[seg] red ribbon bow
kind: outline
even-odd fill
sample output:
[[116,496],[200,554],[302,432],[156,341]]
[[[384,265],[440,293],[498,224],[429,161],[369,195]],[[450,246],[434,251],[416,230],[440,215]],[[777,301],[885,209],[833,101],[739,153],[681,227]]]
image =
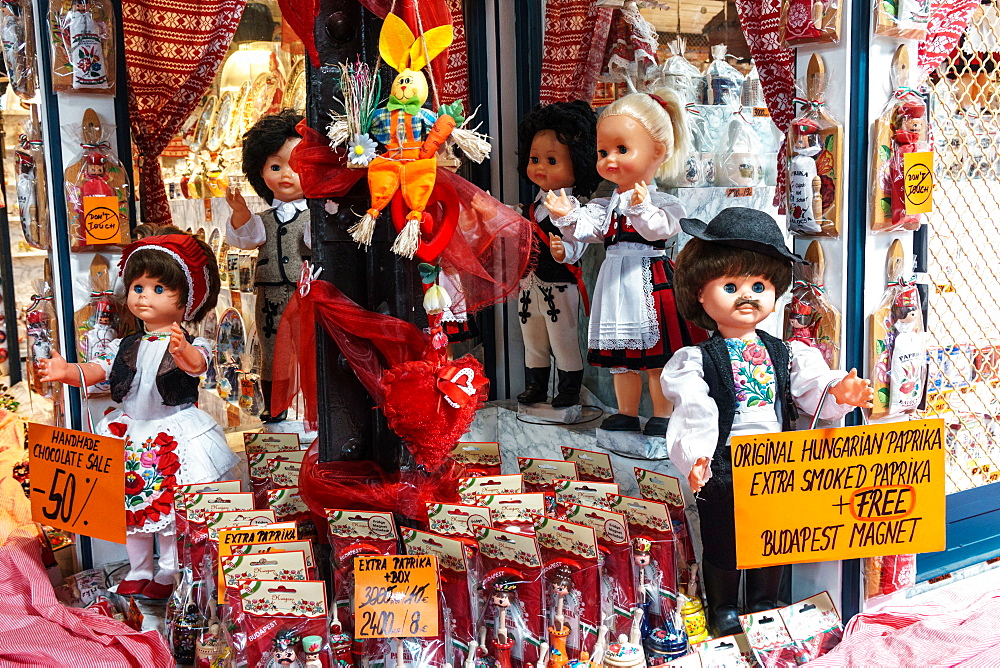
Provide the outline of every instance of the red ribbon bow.
[[439,369],[437,373],[437,388],[443,395],[445,401],[455,408],[463,408],[477,395],[479,390],[488,382],[484,376],[467,367],[446,366]]

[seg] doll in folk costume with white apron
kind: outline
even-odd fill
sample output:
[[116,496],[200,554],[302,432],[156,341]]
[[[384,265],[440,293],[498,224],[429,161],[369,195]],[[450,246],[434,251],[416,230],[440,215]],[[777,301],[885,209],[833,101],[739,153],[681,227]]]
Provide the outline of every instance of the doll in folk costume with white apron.
[[[173,590],[177,564],[173,495],[175,486],[218,481],[240,461],[227,445],[223,431],[211,416],[196,407],[201,373],[206,372],[213,345],[207,340],[190,336],[181,326],[182,322],[197,323],[216,304],[220,283],[215,254],[206,243],[168,227],[165,234],[149,236],[124,248],[118,270],[127,289],[126,307],[143,325],[140,332],[112,342],[106,352],[83,364],[70,364],[54,350],[51,359],[40,362],[41,379],[79,386],[82,378],[88,386],[108,380],[113,399],[121,405],[96,425],[95,434],[125,439],[124,498],[127,528],[126,547],[131,568],[117,590],[119,594],[165,599]],[[159,536],[159,571],[154,575],[154,536]]]
[[283,415],[271,416],[270,407],[273,357],[278,328],[283,313],[295,289],[303,261],[311,260],[311,236],[310,215],[298,175],[289,164],[290,153],[302,139],[295,127],[304,116],[292,110],[285,110],[278,114],[264,116],[245,134],[243,148],[243,169],[251,186],[272,207],[258,214],[251,213],[241,193],[234,189],[227,190],[226,199],[233,211],[226,228],[226,241],[230,246],[247,250],[259,249],[255,273],[255,323],[262,349],[261,382],[266,408],[261,418],[265,423],[283,420]]
[[581,289],[586,300],[579,262],[587,245],[582,242],[563,238],[563,233],[549,220],[549,212],[542,200],[549,191],[563,191],[578,197],[588,197],[601,180],[596,169],[596,115],[587,102],[575,101],[538,106],[523,119],[518,128],[519,140],[518,171],[539,188],[538,197],[522,211],[534,225],[536,256],[533,270],[522,278],[518,303],[518,312],[525,349],[525,391],[518,395],[518,401],[526,405],[548,400],[550,358],[554,358],[558,379],[557,394],[550,404],[558,409],[579,404],[583,373],[583,358],[580,351],[577,328]]
[[665,433],[670,406],[660,391],[659,374],[675,349],[694,343],[678,315],[672,297],[671,270],[666,254],[666,240],[680,231],[679,220],[686,214],[678,198],[657,191],[653,178],[664,163],[668,171],[676,171],[687,157],[688,135],[683,107],[671,90],[661,89],[656,94],[636,93],[625,96],[608,106],[600,117],[597,129],[598,174],[618,186],[610,198],[597,198],[582,206],[565,192],[550,191],[544,200],[554,224],[562,230],[566,240],[605,244],[606,254],[595,285],[588,340],[588,360],[591,364],[612,369],[619,412],[605,419],[600,428],[613,431],[640,431],[638,412],[642,394],[642,370],[648,374],[653,413],[643,433],[659,437]]
[[817,170],[816,157],[822,149],[819,134],[819,126],[813,119],[799,118],[792,122],[795,132],[793,147],[793,155],[789,165],[789,204],[788,225],[791,232],[801,234],[819,234],[822,230],[821,222],[823,209],[821,190],[821,181]]

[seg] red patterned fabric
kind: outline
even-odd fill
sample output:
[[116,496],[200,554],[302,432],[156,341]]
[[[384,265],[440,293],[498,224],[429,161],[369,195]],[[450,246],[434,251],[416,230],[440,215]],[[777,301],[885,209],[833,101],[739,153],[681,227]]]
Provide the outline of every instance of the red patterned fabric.
[[967,26],[972,15],[976,8],[980,4],[979,0],[940,0],[934,3],[929,21],[926,39],[918,44],[918,67],[921,81],[925,78],[954,50]]
[[607,47],[614,9],[610,7],[594,7],[594,1],[584,2],[577,0],[550,0],[546,3],[545,22],[545,32],[541,70],[540,103],[545,104],[579,99],[592,100]]
[[[793,99],[795,95],[794,54],[792,50],[781,45],[781,0],[736,0],[737,9],[746,40],[759,72],[766,102],[772,118],[777,126],[786,136],[794,116]],[[778,159],[778,178],[775,204],[783,214],[785,208],[785,191],[787,180],[787,167],[785,159]],[[785,156],[784,142],[777,155]]]
[[305,46],[306,50],[313,65],[318,68],[321,63],[315,44],[314,33],[314,25],[318,12],[318,0],[277,0],[283,17]]
[[123,4],[123,31],[128,84],[130,114],[134,141],[139,153],[140,179],[144,188],[146,222],[159,225],[171,223],[171,218],[158,158],[210,86],[238,25],[246,0],[131,0]]

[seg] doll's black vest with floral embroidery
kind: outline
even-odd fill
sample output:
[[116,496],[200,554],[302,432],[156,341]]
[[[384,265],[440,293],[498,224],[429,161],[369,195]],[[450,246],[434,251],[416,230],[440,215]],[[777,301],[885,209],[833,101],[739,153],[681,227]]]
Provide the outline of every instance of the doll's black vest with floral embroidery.
[[[165,350],[158,369],[156,380],[156,385],[165,406],[176,406],[197,402],[200,378],[191,376],[177,366],[173,356],[169,350]],[[143,334],[134,334],[123,338],[112,367],[109,380],[112,399],[120,404],[131,388],[136,373],[138,352]],[[188,343],[193,342],[194,338],[190,334],[184,333]]]
[[[718,440],[711,465],[713,479],[719,477],[719,482],[732,483],[732,462],[730,449],[727,444],[732,429],[736,407],[735,381],[728,350],[724,338],[717,333],[707,340],[696,345],[702,350],[704,379],[709,389],[709,395],[715,402],[718,408]],[[790,390],[790,350],[787,343],[758,329],[757,334],[767,350],[775,372],[776,391],[775,397],[780,400],[780,411],[783,431],[790,431],[798,415]]]

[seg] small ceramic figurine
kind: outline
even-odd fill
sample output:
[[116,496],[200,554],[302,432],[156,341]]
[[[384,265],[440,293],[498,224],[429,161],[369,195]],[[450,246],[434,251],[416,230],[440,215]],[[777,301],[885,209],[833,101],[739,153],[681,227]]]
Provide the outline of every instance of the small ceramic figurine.
[[305,656],[304,668],[322,668],[322,663],[320,656],[322,649],[322,637],[313,635],[304,637],[302,641],[303,652]]
[[637,593],[638,598],[637,605],[642,612],[640,631],[640,638],[645,639],[652,631],[650,616],[651,608],[654,604],[657,590],[656,573],[656,566],[652,559],[651,553],[652,543],[647,538],[637,537],[632,540],[632,549],[633,561],[636,571]]
[[[704,343],[679,350],[666,366],[661,377],[663,392],[675,405],[666,437],[670,455],[697,495],[704,551],[702,571],[714,629],[721,635],[741,632],[738,604],[741,574],[736,568],[735,524],[730,437],[792,430],[799,411],[815,413],[822,408],[820,419],[838,419],[857,406],[870,406],[873,395],[869,381],[858,378],[855,369],[848,373],[829,369],[819,351],[796,341],[786,343],[755,327],[773,312],[776,299],[791,286],[792,264],[803,259],[787,250],[781,230],[769,214],[746,208],[728,208],[719,213],[708,225],[696,219],[681,219],[681,227],[692,236],[677,258],[675,278],[679,309],[689,320],[716,333]],[[751,612],[775,608],[783,566],[746,570],[746,605]],[[832,400],[822,401],[829,387]]]
[[788,225],[792,232],[802,234],[816,234],[822,231],[822,209],[821,180],[817,172],[816,157],[822,149],[818,134],[819,126],[813,119],[799,118],[793,124],[795,132],[793,149],[794,155],[789,164],[789,208]]
[[[209,414],[197,408],[199,376],[207,370],[213,343],[187,335],[180,323],[197,322],[215,306],[219,291],[219,277],[214,253],[208,245],[172,228],[160,228],[164,233],[135,242],[123,249],[118,271],[127,289],[126,308],[143,324],[141,331],[111,343],[107,352],[84,364],[70,364],[57,352],[39,363],[41,380],[89,386],[108,379],[113,400],[121,405],[96,425],[95,434],[124,439],[127,463],[124,484],[127,529],[126,546],[131,569],[116,590],[121,595],[141,594],[154,599],[166,598],[173,589],[177,565],[173,496],[175,485],[211,482],[218,480],[240,461],[228,446],[222,429]],[[154,576],[154,536],[159,536],[159,572]]]
[[518,311],[525,351],[525,391],[517,396],[519,403],[532,404],[547,401],[551,359],[554,358],[558,379],[557,394],[550,405],[557,409],[579,404],[583,373],[583,360],[580,350],[577,327],[581,294],[586,297],[579,261],[586,247],[584,243],[563,238],[563,234],[549,219],[549,212],[542,200],[549,191],[565,191],[578,197],[587,197],[601,180],[596,169],[596,115],[587,102],[577,101],[538,106],[518,125],[519,144],[518,171],[540,189],[537,198],[523,210],[532,223],[536,239],[537,259],[533,270],[521,280]]
[[60,23],[63,34],[64,43],[73,68],[73,89],[105,89],[109,86],[104,44],[107,34],[107,27],[94,19],[89,0],[74,0],[70,11],[63,16]]
[[515,576],[501,575],[489,584],[490,595],[489,600],[497,614],[494,630],[495,636],[492,642],[493,658],[496,662],[498,668],[511,668],[511,653],[515,640],[508,630],[508,615],[514,605],[516,601],[517,588],[519,581]]
[[550,653],[549,666],[553,668],[560,668],[568,663],[567,644],[567,638],[570,634],[572,628],[566,622],[564,611],[567,602],[567,598],[571,596],[573,590],[572,579],[572,571],[568,565],[562,564],[553,570],[549,580],[552,595],[555,601],[551,624],[548,629],[550,636]]
[[283,629],[276,634],[274,640],[271,657],[268,662],[266,668],[302,668],[302,664],[299,660],[296,647],[299,642],[299,638],[296,632],[292,629]]
[[226,229],[226,242],[229,246],[246,250],[258,249],[254,283],[255,297],[255,320],[262,351],[261,370],[261,387],[264,397],[265,411],[260,417],[265,422],[280,422],[284,416],[271,416],[270,409],[274,347],[281,317],[295,289],[303,261],[311,260],[311,239],[310,216],[298,174],[288,165],[291,152],[301,140],[296,127],[303,115],[286,109],[279,114],[264,116],[244,136],[242,160],[247,179],[257,194],[270,204],[270,208],[258,214],[251,213],[239,189],[231,187],[227,190],[226,199],[233,211]]
[[619,413],[606,418],[600,428],[613,431],[640,431],[638,414],[642,391],[642,370],[647,372],[654,416],[645,425],[646,435],[661,436],[665,433],[669,406],[659,387],[659,373],[675,349],[694,343],[675,310],[671,296],[671,270],[666,255],[666,241],[680,230],[678,220],[685,215],[682,204],[673,196],[657,192],[653,178],[664,163],[668,172],[676,172],[688,156],[685,112],[672,90],[662,89],[655,94],[636,93],[620,98],[607,107],[599,119],[597,128],[598,174],[618,186],[610,198],[596,198],[583,207],[564,192],[549,192],[544,201],[554,224],[563,231],[564,239],[605,244],[606,256],[596,281],[589,329],[588,362],[612,370]]
[[[83,353],[85,359],[92,360],[109,353],[113,341],[117,337],[117,333],[112,324],[112,320],[114,313],[114,307],[107,297],[99,299],[94,306],[94,326],[83,334]],[[107,383],[100,383],[94,389],[104,392],[109,389]]]

